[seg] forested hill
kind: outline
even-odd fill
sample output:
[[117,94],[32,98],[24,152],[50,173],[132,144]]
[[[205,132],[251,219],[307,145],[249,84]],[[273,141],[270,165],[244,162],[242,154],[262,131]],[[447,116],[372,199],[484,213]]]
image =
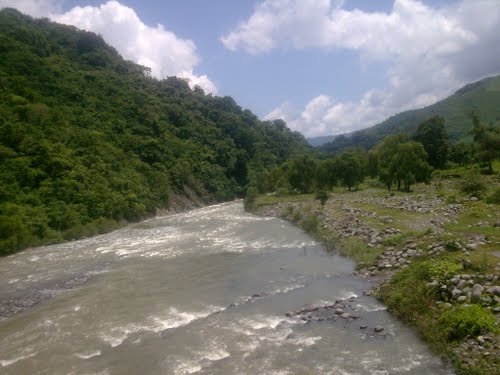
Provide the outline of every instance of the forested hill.
[[114,227],[119,221],[138,219],[154,212],[156,208],[167,208],[172,195],[191,195],[206,201],[223,201],[241,195],[252,175],[261,170],[274,167],[295,153],[310,152],[310,147],[301,134],[289,130],[282,121],[262,122],[252,113],[239,107],[232,98],[207,95],[199,88],[192,90],[184,80],[173,77],[158,81],[148,75],[148,69],[125,60],[98,35],[42,19],[33,19],[11,9],[4,9],[0,16],[0,255],[30,245],[88,235]]
[[454,94],[443,100],[425,108],[403,112],[392,117],[375,126],[354,132],[350,134],[337,136],[332,142],[322,145],[320,149],[327,152],[335,153],[352,148],[360,147],[368,150],[389,135],[404,132],[411,134],[415,133],[418,125],[437,115],[442,116],[445,120],[445,126],[451,142],[455,142],[467,138],[472,127],[472,121],[468,115],[471,110],[476,110],[484,123],[500,124],[500,76],[495,76],[467,85],[460,89]]

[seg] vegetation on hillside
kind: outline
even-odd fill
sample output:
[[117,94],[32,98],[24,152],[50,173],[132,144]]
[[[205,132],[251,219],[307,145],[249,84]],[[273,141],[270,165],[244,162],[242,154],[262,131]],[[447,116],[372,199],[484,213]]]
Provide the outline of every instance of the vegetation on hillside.
[[[357,188],[367,177],[377,178],[389,191],[394,190],[409,192],[415,183],[430,183],[433,170],[442,170],[456,165],[461,166],[475,164],[484,174],[494,174],[493,161],[500,159],[500,126],[488,126],[482,123],[477,112],[471,112],[468,119],[473,125],[472,130],[473,140],[471,144],[460,143],[450,146],[444,118],[436,116],[421,123],[413,137],[405,133],[389,135],[367,152],[361,149],[353,149],[345,151],[336,156],[329,156],[325,158],[314,158],[310,155],[290,159],[273,170],[254,175],[250,182],[254,193],[294,194],[304,194],[331,190],[336,185],[344,186],[350,191]],[[478,191],[476,195],[480,197],[482,193]],[[476,178],[474,183],[480,180]],[[474,172],[479,175],[479,171]]]
[[0,11],[0,188],[0,255],[31,245],[59,241],[96,233],[116,227],[122,221],[135,220],[155,212],[155,208],[168,208],[170,198],[175,194],[197,197],[205,202],[227,200],[243,194],[250,176],[275,167],[293,155],[309,151],[310,147],[299,133],[291,132],[282,121],[262,122],[252,113],[239,107],[232,98],[207,95],[197,86],[192,91],[185,80],[173,77],[163,80],[151,78],[148,68],[126,61],[98,35],[55,23],[45,19],[33,19],[10,8]]
[[479,112],[483,121],[487,124],[500,126],[500,108],[498,104],[500,100],[500,76],[494,76],[465,86],[449,97],[425,108],[407,111],[397,114],[380,123],[369,128],[338,136],[332,141],[321,146],[320,150],[331,153],[338,153],[353,148],[360,148],[367,150],[374,146],[387,136],[402,132],[414,135],[419,125],[436,116],[442,117],[445,122],[445,127],[452,144],[462,141],[471,141],[470,132],[471,128],[470,115],[471,110]]

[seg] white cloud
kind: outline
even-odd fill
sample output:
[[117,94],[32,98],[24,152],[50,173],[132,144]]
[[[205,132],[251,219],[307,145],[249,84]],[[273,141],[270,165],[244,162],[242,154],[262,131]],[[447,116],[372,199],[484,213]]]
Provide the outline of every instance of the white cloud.
[[53,20],[57,22],[71,25],[100,34],[106,42],[115,47],[123,57],[150,68],[153,76],[160,79],[175,75],[189,80],[191,87],[198,85],[209,93],[216,93],[216,88],[213,82],[205,75],[198,75],[193,71],[200,60],[196,52],[196,46],[193,41],[179,38],[172,32],[165,29],[163,25],[149,26],[143,23],[134,10],[116,1],[109,1],[99,6],[75,7],[65,13],[61,13],[62,0],[0,0],[0,7],[11,6],[34,16],[48,16]]
[[8,7],[16,9],[23,13],[30,15],[34,17],[47,17],[50,13],[59,12],[62,10],[62,5],[65,0],[0,0],[0,9]]
[[291,126],[307,135],[333,134],[351,131],[372,125],[392,114],[408,109],[427,105],[449,94],[463,84],[490,75],[500,73],[500,2],[496,0],[461,0],[449,6],[437,8],[427,5],[417,0],[395,0],[391,12],[365,12],[357,9],[345,10],[342,2],[333,3],[328,0],[266,0],[257,6],[249,19],[220,40],[230,50],[242,50],[251,54],[268,53],[274,49],[294,49],[317,48],[328,50],[336,48],[356,50],[364,63],[376,60],[389,63],[387,89],[368,90],[359,100],[350,102],[337,102],[330,98],[330,108],[326,111],[310,113],[309,107],[318,97],[311,100],[302,111],[292,110],[289,105],[287,114]]

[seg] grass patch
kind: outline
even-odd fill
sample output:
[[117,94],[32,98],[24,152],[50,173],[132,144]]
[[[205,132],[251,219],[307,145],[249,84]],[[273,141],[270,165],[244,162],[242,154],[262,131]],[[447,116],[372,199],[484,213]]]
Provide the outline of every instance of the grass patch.
[[[482,234],[488,237],[492,240],[497,241],[500,239],[500,228],[494,228],[494,223],[500,219],[500,213],[491,206],[480,202],[469,203],[469,209],[458,217],[457,223],[449,223],[445,225],[446,230],[456,232]],[[489,223],[489,225],[478,225],[478,222]]]
[[476,336],[487,332],[498,333],[499,329],[496,325],[496,320],[492,312],[478,305],[465,306],[459,305],[443,312],[439,320],[439,323],[443,332],[449,340],[463,339],[472,336]]
[[373,264],[377,257],[383,254],[384,248],[380,247],[369,247],[365,242],[360,239],[356,237],[350,237],[343,241],[342,242],[340,252],[343,255],[349,257],[355,261],[358,269],[369,265]]
[[255,200],[255,206],[257,207],[261,206],[274,204],[286,202],[293,202],[304,201],[309,200],[314,198],[314,194],[299,194],[295,195],[262,195],[258,196]]

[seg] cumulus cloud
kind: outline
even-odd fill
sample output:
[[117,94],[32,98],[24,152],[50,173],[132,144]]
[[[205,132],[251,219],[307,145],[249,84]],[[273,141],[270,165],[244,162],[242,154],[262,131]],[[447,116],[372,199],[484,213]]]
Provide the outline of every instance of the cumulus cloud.
[[216,88],[213,82],[205,75],[198,75],[193,71],[200,61],[196,51],[196,46],[193,41],[180,38],[162,25],[151,26],[144,24],[134,10],[116,1],[109,1],[99,6],[77,6],[65,13],[61,13],[62,0],[1,0],[0,6],[11,6],[34,16],[47,16],[57,22],[71,25],[100,34],[106,42],[115,47],[123,57],[150,68],[153,76],[160,79],[175,75],[189,80],[191,87],[197,85],[210,93],[216,93]]
[[370,89],[358,101],[346,102],[337,102],[330,97],[330,109],[312,113],[308,107],[320,97],[313,98],[302,111],[295,111],[295,116],[290,115],[294,110],[287,113],[292,126],[308,135],[315,135],[346,132],[369,126],[396,112],[429,104],[449,94],[462,84],[500,72],[500,32],[500,3],[496,0],[461,0],[453,4],[438,8],[427,5],[417,0],[395,0],[391,12],[366,12],[358,9],[346,10],[341,2],[333,2],[329,0],[266,0],[257,6],[250,18],[220,40],[226,48],[233,51],[242,50],[252,54],[268,53],[274,49],[298,49],[315,48],[327,50],[338,48],[357,51],[363,62],[382,61],[389,63],[387,88],[383,89]]
[[0,0],[0,9],[8,7],[16,9],[23,13],[30,15],[34,17],[47,17],[51,13],[60,12],[62,9],[62,5],[65,0]]

